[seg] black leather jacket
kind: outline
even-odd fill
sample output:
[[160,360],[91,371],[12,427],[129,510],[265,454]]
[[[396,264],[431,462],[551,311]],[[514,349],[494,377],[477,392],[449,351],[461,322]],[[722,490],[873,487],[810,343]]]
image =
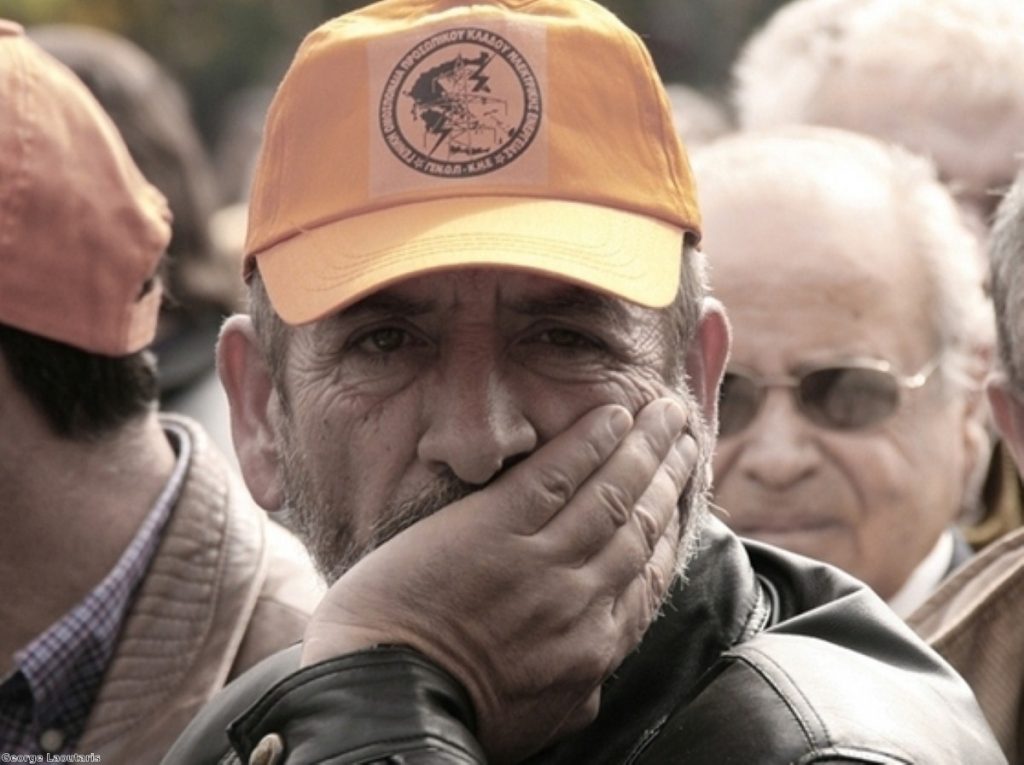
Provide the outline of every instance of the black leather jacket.
[[[637,650],[605,684],[599,716],[586,730],[529,759],[531,765],[662,764],[874,763],[980,765],[1005,762],[966,684],[863,585],[830,567],[736,537],[715,520],[704,534],[701,550],[690,566],[690,581],[674,590],[670,601]],[[265,735],[280,735],[286,763],[481,763],[486,761],[473,735],[473,712],[465,693],[451,677],[419,655],[403,648],[386,648],[347,655],[296,672],[299,651],[295,647],[266,661],[230,686],[195,719],[166,758],[164,763],[222,763],[232,744],[244,763]]]

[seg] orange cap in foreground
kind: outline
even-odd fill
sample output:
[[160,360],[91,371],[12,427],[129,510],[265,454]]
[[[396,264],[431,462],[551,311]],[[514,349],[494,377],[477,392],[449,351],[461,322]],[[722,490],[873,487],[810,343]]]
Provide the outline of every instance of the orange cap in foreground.
[[669,103],[641,40],[604,8],[588,0],[496,0],[466,4],[441,0],[385,0],[322,25],[304,40],[271,106],[252,192],[246,248],[246,277],[258,266],[275,310],[289,324],[315,321],[403,278],[454,267],[486,266],[525,269],[591,287],[652,308],[668,305],[677,294],[683,236],[699,237],[699,215],[691,170],[671,120]]
[[148,346],[155,334],[161,292],[155,271],[170,238],[170,216],[164,197],[141,176],[114,125],[86,88],[69,70],[26,38],[20,26],[0,19],[0,323],[102,355],[121,356]]

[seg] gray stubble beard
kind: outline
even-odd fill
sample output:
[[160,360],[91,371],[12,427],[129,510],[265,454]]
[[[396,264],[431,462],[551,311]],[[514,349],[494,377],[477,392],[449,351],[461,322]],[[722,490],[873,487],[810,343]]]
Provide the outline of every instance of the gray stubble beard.
[[[306,547],[320,574],[330,586],[361,559],[397,534],[448,505],[482,488],[462,481],[448,469],[438,475],[433,483],[421,489],[416,496],[393,503],[377,517],[365,539],[358,539],[351,521],[352,515],[345,507],[335,507],[315,485],[304,457],[294,444],[289,423],[285,428],[278,447],[282,456],[285,491],[285,506],[282,512],[284,522]],[[689,562],[698,550],[700,535],[709,515],[710,468],[713,445],[712,428],[700,417],[701,408],[688,390],[682,396],[684,407],[691,413],[689,429],[697,444],[697,462],[679,502],[683,530],[680,536],[675,573],[678,580],[684,581]]]

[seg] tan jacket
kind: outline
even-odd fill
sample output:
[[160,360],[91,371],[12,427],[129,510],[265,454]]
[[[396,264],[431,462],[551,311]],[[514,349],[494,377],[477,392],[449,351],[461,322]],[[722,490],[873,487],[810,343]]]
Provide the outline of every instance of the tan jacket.
[[171,515],[155,557],[129,611],[115,652],[76,752],[101,754],[104,765],[158,762],[187,723],[219,688],[265,656],[300,639],[308,615],[323,591],[301,545],[253,504],[244,486],[196,423],[183,417],[162,416],[187,428],[193,439],[193,455],[182,493]]
[[1024,693],[1024,528],[1008,535],[988,546],[946,580],[910,618],[907,622],[958,670],[970,684],[1011,765],[1024,765],[1024,718],[1022,714],[1022,697]]

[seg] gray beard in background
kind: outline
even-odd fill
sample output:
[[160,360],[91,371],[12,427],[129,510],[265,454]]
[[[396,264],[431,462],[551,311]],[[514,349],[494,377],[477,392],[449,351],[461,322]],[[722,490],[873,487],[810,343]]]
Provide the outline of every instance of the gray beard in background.
[[[304,459],[292,442],[287,431],[279,450],[283,457],[283,474],[285,486],[285,503],[282,522],[294,532],[306,547],[322,577],[329,586],[363,557],[397,534],[448,505],[465,497],[483,487],[464,482],[447,469],[414,497],[388,506],[375,520],[366,539],[356,539],[347,508],[333,506],[314,486]],[[713,447],[712,430],[700,416],[700,408],[687,390],[682,402],[691,415],[689,429],[697,442],[698,460],[679,504],[684,529],[679,542],[676,571],[677,577],[684,580],[688,563],[697,550],[700,533],[708,516],[710,481],[710,463]]]

